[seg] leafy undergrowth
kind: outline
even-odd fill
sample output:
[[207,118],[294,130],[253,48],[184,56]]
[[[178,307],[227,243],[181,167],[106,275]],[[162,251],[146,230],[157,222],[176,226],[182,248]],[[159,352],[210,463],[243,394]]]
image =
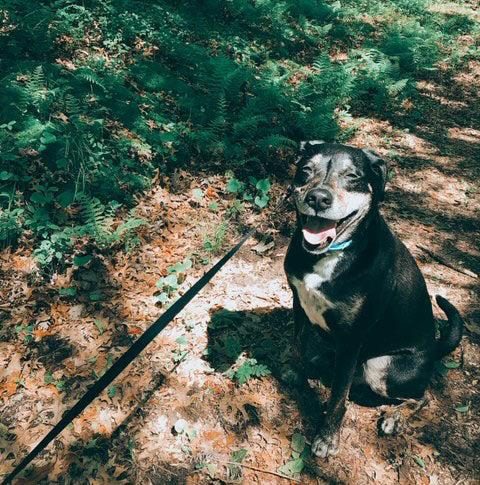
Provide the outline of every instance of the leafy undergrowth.
[[0,9],[0,70],[2,74],[0,100],[0,245],[15,247],[27,242],[35,248],[35,256],[46,275],[73,265],[74,257],[92,255],[92,246],[99,250],[131,248],[137,244],[136,232],[142,221],[130,210],[135,204],[135,197],[163,175],[173,176],[175,168],[186,167],[189,172],[205,169],[223,174],[227,170],[236,170],[245,181],[250,174],[262,179],[273,172],[283,178],[299,140],[352,136],[356,129],[352,116],[374,113],[382,118],[402,114],[405,126],[415,127],[425,113],[418,106],[417,80],[437,70],[439,61],[457,67],[478,56],[478,17],[468,2],[440,8],[429,0],[383,2],[359,1],[277,1],[217,0],[186,2],[171,1],[140,2],[131,0],[98,2],[69,0],[32,2],[6,0]]

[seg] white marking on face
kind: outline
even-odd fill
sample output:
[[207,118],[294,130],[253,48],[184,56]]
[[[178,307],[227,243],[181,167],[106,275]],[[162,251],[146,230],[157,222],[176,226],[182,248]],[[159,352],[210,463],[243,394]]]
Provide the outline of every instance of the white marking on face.
[[293,276],[290,279],[291,284],[296,288],[300,303],[307,316],[312,324],[320,325],[325,331],[330,331],[324,317],[325,311],[336,306],[329,301],[321,291],[321,287],[324,282],[331,280],[334,271],[337,264],[344,254],[340,252],[336,252],[328,255],[315,264],[312,273],[306,273],[302,280]]
[[387,355],[384,356],[368,359],[363,365],[364,378],[374,392],[388,398],[386,383],[388,371],[392,358],[392,356]]
[[355,192],[345,192],[345,194],[342,198],[338,197],[334,197],[332,207],[328,211],[329,215],[331,213],[334,217],[340,219],[347,216],[353,212],[366,209],[370,206],[371,197],[371,193]]

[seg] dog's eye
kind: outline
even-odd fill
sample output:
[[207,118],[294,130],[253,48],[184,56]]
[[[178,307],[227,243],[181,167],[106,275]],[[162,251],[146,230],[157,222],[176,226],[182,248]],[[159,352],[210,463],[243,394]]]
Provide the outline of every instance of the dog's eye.
[[300,173],[302,176],[306,177],[310,176],[313,172],[312,167],[308,166],[305,166],[301,168]]
[[346,176],[348,179],[353,180],[359,179],[361,176],[362,175],[357,172],[351,172],[346,175]]

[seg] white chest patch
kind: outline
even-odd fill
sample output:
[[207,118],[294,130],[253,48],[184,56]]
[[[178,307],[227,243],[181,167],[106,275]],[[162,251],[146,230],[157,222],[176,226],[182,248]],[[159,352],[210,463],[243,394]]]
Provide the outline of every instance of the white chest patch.
[[301,305],[307,316],[312,324],[320,325],[325,331],[330,331],[324,317],[324,312],[329,309],[334,308],[334,304],[326,298],[321,289],[323,283],[330,280],[333,274],[336,265],[343,255],[340,251],[328,255],[316,264],[313,268],[314,272],[305,274],[302,280],[291,276],[290,281],[296,289]]

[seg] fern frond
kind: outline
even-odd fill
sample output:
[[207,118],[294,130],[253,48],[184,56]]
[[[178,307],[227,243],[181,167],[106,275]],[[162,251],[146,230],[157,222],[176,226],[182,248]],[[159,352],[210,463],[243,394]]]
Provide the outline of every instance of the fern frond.
[[98,74],[94,71],[88,68],[83,68],[78,70],[76,74],[79,78],[84,80],[88,82],[92,85],[93,85],[100,87],[103,91],[104,89],[105,92],[106,88]]
[[263,152],[267,152],[270,150],[275,150],[281,148],[296,148],[297,145],[295,141],[292,140],[287,137],[280,135],[270,135],[263,138],[258,141],[258,146]]
[[77,196],[77,200],[80,208],[80,214],[84,223],[84,232],[88,233],[101,245],[109,245],[112,241],[112,232],[111,228],[113,223],[113,219],[99,199],[90,197],[83,193]]

